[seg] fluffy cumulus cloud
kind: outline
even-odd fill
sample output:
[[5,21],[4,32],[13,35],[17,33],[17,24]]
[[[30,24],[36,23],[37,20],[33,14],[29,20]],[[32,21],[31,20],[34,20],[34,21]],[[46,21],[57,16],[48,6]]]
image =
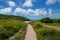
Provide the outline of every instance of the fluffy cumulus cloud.
[[60,0],[47,0],[46,3],[46,5],[55,4],[56,2],[60,3]]
[[15,2],[11,1],[9,1],[7,2],[10,7],[12,7],[16,6]]
[[48,12],[51,17],[52,15],[53,10],[49,9],[47,10],[50,12]]
[[24,4],[23,2],[23,7],[32,7],[33,5],[32,0],[25,0]]
[[34,9],[36,10],[30,9],[25,9],[18,7],[17,7],[13,12],[11,7],[10,7],[6,8],[0,9],[0,14],[9,14],[10,16],[10,14],[14,15],[18,15],[22,14],[26,16],[37,16],[44,15],[42,16],[50,15],[51,17],[52,13],[52,10],[50,9],[47,10],[43,8],[44,9]]
[[37,16],[40,15],[44,15],[45,16],[47,12],[47,10],[43,9],[37,9],[36,8],[35,13]]
[[8,8],[0,9],[0,13],[3,14],[8,14],[12,12],[12,11],[10,7]]
[[60,3],[60,0],[57,1]]
[[48,12],[49,15],[52,15],[51,12],[52,14],[52,10],[50,9],[47,10],[43,9],[34,9],[36,10],[30,9],[26,9],[28,10],[20,8],[19,7],[15,9],[14,14],[14,15],[25,14],[23,15],[33,16],[37,16],[42,15],[46,16]]
[[19,7],[15,9],[14,14],[14,15],[18,15],[22,13],[23,14],[25,14],[26,10]]
[[30,9],[29,9],[27,10],[26,11],[26,15],[32,16],[34,14],[34,10]]

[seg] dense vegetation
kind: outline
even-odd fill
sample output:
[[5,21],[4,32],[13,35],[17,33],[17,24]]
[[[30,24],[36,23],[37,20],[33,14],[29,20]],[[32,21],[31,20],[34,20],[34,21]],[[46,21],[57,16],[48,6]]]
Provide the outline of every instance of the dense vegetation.
[[31,20],[26,18],[26,17],[19,16],[7,15],[0,14],[0,20],[9,19],[13,19],[25,21],[29,20]]
[[33,22],[31,22],[31,24],[35,30],[37,35],[38,40],[60,40],[60,30],[52,29],[53,28],[44,27],[41,22],[37,21]]
[[39,21],[46,23],[60,23],[60,19],[53,19],[46,17],[47,18],[43,18]]
[[[25,35],[27,26],[27,24],[22,21],[26,21],[30,20],[24,17],[18,16],[14,16],[10,15],[12,16],[8,15],[4,15],[0,14],[0,40],[6,40],[10,37],[15,35],[13,34],[16,34],[18,32],[17,36],[14,36],[16,37],[12,40],[24,40]],[[46,17],[47,18],[43,18],[40,20],[36,21],[32,21],[30,24],[32,25],[36,32],[38,40],[60,40],[60,30],[58,30],[46,27],[44,25],[48,25],[51,26],[49,25],[54,26],[55,25],[56,26],[60,26],[60,19],[53,19]],[[43,25],[42,25],[42,24],[43,24]]]
[[[31,24],[35,30],[37,35],[38,40],[60,40],[60,30],[54,29],[54,27],[58,28],[60,27],[60,23],[60,19],[53,19],[46,17],[47,18],[43,18],[39,20],[31,22]],[[53,26],[50,28],[45,26]],[[52,29],[52,27],[53,27],[53,28]],[[58,27],[58,26],[59,26],[59,27]]]
[[18,39],[17,37],[16,40],[19,40],[19,39],[22,40],[24,39],[25,34],[27,26],[27,24],[22,21],[24,20],[28,20],[23,17],[13,16],[1,15],[0,16],[0,40],[5,40],[12,36],[19,31],[21,32],[19,33],[20,35],[19,34],[20,38]]

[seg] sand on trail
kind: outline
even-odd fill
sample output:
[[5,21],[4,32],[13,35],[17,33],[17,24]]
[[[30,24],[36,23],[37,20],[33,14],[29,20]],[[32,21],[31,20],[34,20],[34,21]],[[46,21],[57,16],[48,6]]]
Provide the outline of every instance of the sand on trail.
[[[30,24],[28,24],[27,31],[25,36],[25,40],[37,40],[36,34],[33,28]],[[28,23],[30,22],[25,22]]]

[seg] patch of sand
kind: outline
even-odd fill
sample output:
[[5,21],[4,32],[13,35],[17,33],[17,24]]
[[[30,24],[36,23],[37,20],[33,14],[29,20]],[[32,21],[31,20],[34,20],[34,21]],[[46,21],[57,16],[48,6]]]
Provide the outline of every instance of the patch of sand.
[[36,34],[33,28],[29,23],[28,26],[27,31],[25,36],[25,40],[37,40]]

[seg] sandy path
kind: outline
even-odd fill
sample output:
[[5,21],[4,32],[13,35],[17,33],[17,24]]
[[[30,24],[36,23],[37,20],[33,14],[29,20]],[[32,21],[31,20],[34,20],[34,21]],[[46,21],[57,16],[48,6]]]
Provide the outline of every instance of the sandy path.
[[45,27],[52,28],[53,29],[60,30],[60,27],[51,26],[43,24],[40,25],[43,25]]
[[[29,23],[31,21],[23,21],[28,24],[27,27],[28,25],[26,33],[25,38],[24,40],[37,40],[36,34],[33,28]],[[13,38],[13,35],[10,39],[9,37],[9,40],[14,40],[16,36],[20,35],[19,34],[20,33],[16,33],[14,36]],[[18,35],[17,35],[17,34],[18,34]]]
[[37,40],[36,34],[34,30],[33,31],[33,27],[29,24],[28,25],[27,31],[25,36],[25,40]]

